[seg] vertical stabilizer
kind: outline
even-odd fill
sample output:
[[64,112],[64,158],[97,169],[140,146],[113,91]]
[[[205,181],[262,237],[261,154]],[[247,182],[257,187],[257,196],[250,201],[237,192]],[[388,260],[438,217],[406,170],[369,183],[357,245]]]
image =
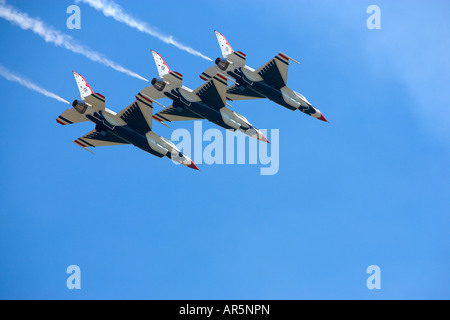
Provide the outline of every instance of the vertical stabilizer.
[[81,99],[84,101],[86,97],[94,93],[93,91],[87,82],[84,77],[77,73],[78,72],[73,71],[74,76],[79,90]]
[[215,31],[215,33],[221,49],[223,58],[227,58],[227,56],[234,52],[231,46],[223,35],[217,31]]
[[167,64],[164,60],[161,55],[156,52],[152,50],[153,51],[151,51],[156,65],[158,70],[159,77],[162,78],[167,74],[169,74],[171,71]]

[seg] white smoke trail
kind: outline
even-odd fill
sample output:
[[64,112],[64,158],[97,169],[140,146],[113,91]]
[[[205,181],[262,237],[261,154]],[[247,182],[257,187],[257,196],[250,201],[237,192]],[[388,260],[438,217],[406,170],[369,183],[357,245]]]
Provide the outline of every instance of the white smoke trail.
[[10,81],[16,82],[26,87],[43,95],[57,100],[63,102],[67,104],[71,104],[68,101],[55,94],[44,89],[35,84],[28,80],[23,78],[18,75],[13,73],[7,69],[0,65],[0,75],[4,77],[6,79]]
[[114,18],[116,21],[127,24],[129,26],[141,32],[145,33],[154,37],[162,41],[167,44],[170,44],[193,55],[198,56],[208,61],[212,61],[210,58],[197,51],[192,48],[181,43],[173,39],[173,36],[164,35],[148,25],[148,24],[133,17],[129,14],[124,11],[121,6],[112,1],[106,0],[76,0],[77,3],[83,2],[89,5],[95,9],[102,12],[105,16]]
[[30,30],[41,37],[47,42],[52,43],[56,46],[62,47],[75,53],[80,54],[93,61],[97,62],[133,77],[143,80],[148,81],[148,80],[137,74],[108,59],[101,54],[90,49],[76,42],[72,37],[52,28],[53,27],[48,26],[43,22],[41,20],[29,17],[26,13],[21,12],[11,6],[0,3],[0,17],[3,18],[25,30]]

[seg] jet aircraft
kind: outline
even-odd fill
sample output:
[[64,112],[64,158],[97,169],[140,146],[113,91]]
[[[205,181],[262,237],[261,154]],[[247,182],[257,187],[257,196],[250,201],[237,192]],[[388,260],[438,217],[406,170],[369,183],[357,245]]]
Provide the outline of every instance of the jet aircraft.
[[67,110],[59,116],[56,120],[59,124],[64,125],[88,121],[92,122],[96,125],[94,130],[75,140],[74,143],[91,152],[87,147],[94,147],[131,144],[151,154],[161,158],[165,156],[172,160],[190,168],[198,170],[197,166],[170,141],[154,133],[152,129],[152,100],[141,93],[136,96],[136,100],[127,107],[118,113],[108,109],[105,106],[105,96],[94,92],[84,78],[79,74],[73,71],[79,90],[82,101],[74,100],[72,104],[73,108]]
[[153,118],[161,123],[175,121],[206,119],[214,123],[219,126],[233,131],[238,130],[249,136],[265,142],[269,142],[265,136],[256,128],[242,115],[229,109],[226,102],[227,77],[220,72],[213,74],[208,81],[195,90],[191,90],[183,85],[183,77],[180,73],[172,71],[164,60],[159,54],[152,50],[152,54],[158,70],[159,78],[153,78],[151,82],[152,86],[144,88],[140,93],[154,100],[166,97],[174,101],[172,105],[155,114]]
[[268,62],[256,70],[251,68],[246,65],[246,55],[239,51],[234,51],[224,36],[220,33],[215,31],[222,53],[222,57],[215,60],[215,66],[211,66],[204,72],[200,76],[201,80],[208,81],[219,71],[223,72],[230,77],[235,79],[236,83],[229,87],[227,91],[227,99],[232,101],[235,100],[243,100],[267,98],[284,107],[291,110],[299,110],[317,119],[328,122],[322,113],[317,108],[313,107],[303,95],[287,87],[287,76],[289,61],[298,62],[281,52]]

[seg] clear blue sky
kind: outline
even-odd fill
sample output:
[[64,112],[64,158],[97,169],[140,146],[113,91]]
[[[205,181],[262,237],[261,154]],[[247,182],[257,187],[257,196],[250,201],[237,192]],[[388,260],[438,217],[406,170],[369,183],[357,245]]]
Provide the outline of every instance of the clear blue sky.
[[[304,95],[326,115],[330,125],[266,101],[233,102],[233,108],[248,117],[259,128],[280,130],[280,169],[276,176],[260,176],[258,165],[200,165],[201,172],[174,165],[167,159],[159,159],[130,146],[96,148],[94,157],[71,142],[93,128],[89,123],[61,127],[54,119],[68,107],[0,77],[2,115],[0,119],[1,136],[0,289],[1,299],[309,299],[449,299],[450,243],[449,239],[450,83],[450,4],[446,1],[161,1],[120,1],[129,13],[214,59],[220,52],[213,30],[224,33],[235,50],[246,52],[248,65],[256,69],[281,51],[301,61],[301,65],[290,65],[288,85]],[[71,101],[79,96],[71,71],[82,73],[94,90],[106,96],[108,107],[119,112],[147,84],[44,41],[39,37],[0,18],[0,64]],[[41,20],[113,60],[151,80],[157,73],[149,50],[160,52],[173,70],[183,73],[185,84],[194,89],[202,83],[198,75],[211,64],[106,17],[85,4],[81,4],[82,30],[66,29],[66,9],[73,1],[12,1],[8,3]],[[366,267],[377,264],[381,269],[381,291],[366,289]],[[66,289],[66,267],[74,264],[81,267],[81,290]],[[373,3],[381,7],[381,30],[366,29],[367,9]],[[155,132],[169,138],[173,129],[184,128],[193,131],[193,123],[174,123],[171,129],[154,123]]]

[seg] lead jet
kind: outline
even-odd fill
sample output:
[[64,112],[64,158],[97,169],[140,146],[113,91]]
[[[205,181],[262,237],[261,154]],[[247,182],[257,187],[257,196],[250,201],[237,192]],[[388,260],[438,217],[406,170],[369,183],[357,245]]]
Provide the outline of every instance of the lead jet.
[[74,141],[79,146],[91,152],[88,147],[110,146],[131,144],[147,152],[160,158],[165,156],[172,160],[190,168],[198,170],[197,166],[170,141],[156,134],[152,130],[152,113],[153,109],[151,99],[140,93],[136,97],[135,101],[119,113],[110,110],[105,107],[105,97],[98,93],[94,93],[90,86],[80,74],[73,72],[79,89],[82,101],[74,100],[72,104],[73,108],[67,110],[59,116],[56,120],[59,124],[64,125],[88,121],[95,123],[95,129]]
[[227,78],[220,71],[210,77],[212,78],[195,90],[191,90],[183,85],[183,77],[180,73],[171,71],[164,59],[159,54],[152,50],[152,54],[158,70],[159,78],[154,78],[151,82],[152,86],[147,87],[140,92],[154,100],[166,97],[172,100],[173,104],[154,115],[154,119],[164,124],[165,122],[189,120],[199,120],[206,119],[214,123],[219,126],[229,130],[238,130],[249,136],[265,142],[269,142],[265,136],[256,128],[242,115],[229,109],[226,105]]
[[322,113],[316,108],[311,105],[303,95],[287,87],[287,76],[289,61],[299,63],[281,52],[268,62],[256,70],[251,68],[246,65],[246,55],[239,51],[234,51],[224,36],[220,33],[215,31],[222,53],[222,57],[215,60],[216,65],[210,67],[199,76],[203,81],[209,81],[214,74],[221,71],[236,80],[236,83],[229,87],[227,91],[227,98],[230,100],[243,100],[267,98],[284,107],[291,110],[299,110],[317,119],[328,122]]

